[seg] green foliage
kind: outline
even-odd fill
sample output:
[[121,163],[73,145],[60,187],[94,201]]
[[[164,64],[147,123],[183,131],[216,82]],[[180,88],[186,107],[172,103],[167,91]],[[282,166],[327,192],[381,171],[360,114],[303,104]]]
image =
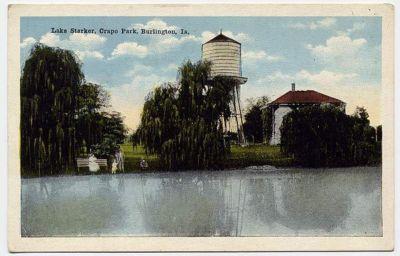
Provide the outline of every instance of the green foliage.
[[[273,146],[260,144],[258,145],[251,145],[246,147],[242,147],[238,145],[232,145],[230,149],[230,154],[226,156],[226,159],[222,161],[218,167],[226,169],[234,169],[243,168],[249,166],[262,165],[285,166],[291,166],[293,162],[291,158],[282,154],[279,146]],[[120,145],[125,155],[125,169],[129,172],[139,172],[144,171],[140,168],[139,161],[144,158],[149,165],[148,171],[159,171],[165,170],[165,165],[161,162],[159,157],[155,154],[146,154],[144,147],[142,145],[138,145],[133,148],[129,143]]]
[[267,144],[269,144],[272,134],[272,128],[273,115],[272,108],[268,107],[262,109],[261,116],[263,127],[262,125],[263,135],[263,142]]
[[118,150],[120,144],[123,144],[126,136],[126,129],[123,123],[123,118],[119,112],[114,112],[110,113],[104,112],[96,118],[97,127],[99,128],[96,132],[96,136],[101,139],[96,143],[91,146],[94,154],[98,157],[108,158],[114,154],[116,150]]
[[369,126],[368,114],[364,108],[358,108],[356,112],[353,116],[349,116],[337,108],[326,106],[324,107],[314,106],[299,109],[291,112],[285,116],[281,128],[281,150],[286,154],[294,157],[294,159],[299,165],[316,167],[323,166],[333,166],[362,165],[374,163],[380,160],[380,151],[375,140],[375,131],[373,127]]
[[70,173],[75,167],[75,160],[77,156],[86,155],[92,147],[100,157],[109,154],[113,154],[118,145],[122,143],[125,137],[125,131],[120,114],[101,112],[101,109],[109,107],[109,95],[100,85],[89,83],[84,83],[84,76],[81,70],[81,64],[76,56],[71,51],[50,47],[37,43],[33,48],[29,57],[26,61],[21,78],[21,157],[22,175],[38,176]]
[[244,131],[247,141],[255,143],[261,143],[265,141],[266,135],[265,137],[266,123],[267,121],[265,113],[267,110],[263,108],[266,107],[270,99],[266,96],[262,97],[248,100],[248,108],[247,112],[244,117],[245,121],[243,125]]
[[109,101],[110,97],[107,91],[104,90],[100,85],[91,83],[86,83],[79,87],[78,96],[78,107],[77,130],[77,141],[80,150],[80,154],[87,154],[93,145],[101,143],[104,137],[100,136],[105,124],[108,124],[104,119],[109,114],[100,111],[110,106]]
[[147,96],[142,113],[141,122],[137,132],[137,136],[147,152],[157,154],[166,168],[171,169],[193,168],[214,167],[220,160],[224,159],[229,150],[224,141],[224,136],[222,128],[222,118],[228,118],[230,114],[229,103],[231,99],[231,90],[236,84],[232,79],[221,77],[215,77],[212,82],[207,79],[210,75],[210,63],[206,62],[193,63],[189,61],[182,65],[179,70],[179,85],[167,84],[157,88]]
[[378,125],[376,131],[377,129],[377,141],[380,142],[382,141],[382,125]]
[[43,175],[56,174],[62,172],[67,168],[74,165],[74,160],[77,153],[75,145],[76,135],[77,93],[83,81],[84,76],[81,70],[81,65],[74,54],[70,51],[37,44],[33,48],[29,57],[25,63],[20,81],[21,85],[20,89],[21,101],[21,159],[22,173],[29,171],[34,171],[38,176]]

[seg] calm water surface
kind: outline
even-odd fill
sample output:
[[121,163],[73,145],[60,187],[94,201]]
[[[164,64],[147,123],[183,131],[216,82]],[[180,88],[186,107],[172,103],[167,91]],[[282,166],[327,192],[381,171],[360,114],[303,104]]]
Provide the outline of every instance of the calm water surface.
[[381,236],[381,167],[366,167],[327,169],[275,169],[271,167],[258,168],[232,171],[202,171],[84,176],[49,177],[22,180],[22,224],[21,231],[23,236],[116,236],[120,235],[127,236]]

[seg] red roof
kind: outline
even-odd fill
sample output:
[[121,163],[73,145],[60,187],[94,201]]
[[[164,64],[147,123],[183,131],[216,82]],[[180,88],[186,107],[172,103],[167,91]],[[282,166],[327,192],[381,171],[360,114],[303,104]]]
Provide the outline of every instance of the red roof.
[[344,103],[344,102],[340,100],[323,94],[313,90],[308,90],[304,91],[289,91],[272,102],[271,101],[270,105],[289,104],[314,104],[329,103],[337,105]]

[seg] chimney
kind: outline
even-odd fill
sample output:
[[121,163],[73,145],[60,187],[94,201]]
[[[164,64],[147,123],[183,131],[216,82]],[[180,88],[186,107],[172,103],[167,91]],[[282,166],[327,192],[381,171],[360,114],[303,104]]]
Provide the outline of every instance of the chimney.
[[295,83],[291,83],[292,89],[292,91],[295,91]]

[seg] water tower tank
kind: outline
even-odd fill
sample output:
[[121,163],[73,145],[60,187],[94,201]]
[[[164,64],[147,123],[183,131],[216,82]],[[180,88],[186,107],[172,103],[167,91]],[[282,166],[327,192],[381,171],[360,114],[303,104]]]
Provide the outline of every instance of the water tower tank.
[[218,75],[232,77],[237,78],[241,78],[241,44],[238,42],[220,33],[219,35],[208,41],[202,45],[202,59],[206,60],[211,62],[211,76],[214,77]]
[[222,34],[222,31],[220,34],[202,45],[202,59],[211,62],[211,79],[216,76],[221,76],[233,78],[233,85],[231,93],[232,94],[231,111],[231,116],[235,122],[233,122],[232,126],[230,125],[232,118],[229,118],[228,122],[225,121],[224,131],[232,131],[236,130],[238,137],[238,144],[246,144],[243,128],[243,122],[240,98],[240,86],[246,82],[248,78],[242,77],[241,62],[241,44],[238,42]]

